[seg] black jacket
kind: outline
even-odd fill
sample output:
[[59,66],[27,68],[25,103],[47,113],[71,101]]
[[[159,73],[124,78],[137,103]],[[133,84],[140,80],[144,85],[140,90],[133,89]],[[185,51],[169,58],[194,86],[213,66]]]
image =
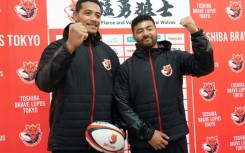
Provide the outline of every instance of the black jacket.
[[[119,60],[115,52],[107,45],[101,41],[99,33],[95,36],[89,36],[87,40],[83,42],[81,46],[77,49],[72,56],[66,49],[65,43],[68,38],[68,32],[69,24],[65,29],[63,35],[63,39],[53,42],[45,48],[40,60],[36,77],[35,82],[39,89],[46,92],[52,92],[52,98],[50,110],[50,133],[48,147],[49,150],[87,150],[88,146],[89,146],[85,139],[85,130],[90,123],[94,121],[105,121],[112,122],[113,96],[112,96],[115,73],[120,65]],[[103,63],[106,59],[110,60],[111,65]]]
[[138,46],[132,57],[131,57],[123,63],[117,73],[114,90],[114,94],[119,111],[124,121],[129,132],[129,142],[133,148],[150,148],[150,145],[146,142],[151,139],[155,129],[161,131],[170,137],[169,141],[174,141],[184,137],[188,133],[188,129],[185,116],[185,112],[183,102],[183,93],[182,91],[183,75],[190,75],[199,77],[211,73],[214,69],[213,51],[209,42],[203,34],[202,29],[196,33],[192,35],[192,47],[194,51],[194,54],[184,51],[171,51],[171,43],[167,41],[158,42],[158,48],[149,50],[141,50]]

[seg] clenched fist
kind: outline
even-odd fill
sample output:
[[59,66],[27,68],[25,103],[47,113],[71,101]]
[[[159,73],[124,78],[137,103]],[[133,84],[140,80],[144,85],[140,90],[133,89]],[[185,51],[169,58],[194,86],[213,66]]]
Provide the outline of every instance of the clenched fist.
[[194,21],[192,17],[188,16],[188,17],[183,18],[180,20],[180,24],[183,26],[192,34],[198,31],[198,30],[197,26],[196,26]]
[[86,27],[85,26],[84,27],[82,23],[78,22],[78,23],[71,24],[69,27],[69,36],[67,41],[66,44],[68,51],[72,54],[76,48],[80,46],[84,40],[86,40],[88,36],[88,32]]

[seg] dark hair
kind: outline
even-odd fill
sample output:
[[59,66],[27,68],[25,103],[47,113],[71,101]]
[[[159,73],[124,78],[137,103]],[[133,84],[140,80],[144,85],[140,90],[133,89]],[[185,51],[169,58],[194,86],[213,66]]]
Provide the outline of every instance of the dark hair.
[[155,21],[154,20],[150,15],[142,14],[143,15],[139,15],[132,20],[131,26],[131,30],[134,31],[134,27],[139,23],[143,21],[151,20],[155,26]]
[[76,4],[76,6],[75,11],[77,12],[81,11],[79,10],[82,9],[82,5],[81,4],[85,2],[93,2],[99,5],[99,6],[101,10],[101,14],[102,12],[102,6],[98,0],[78,0]]

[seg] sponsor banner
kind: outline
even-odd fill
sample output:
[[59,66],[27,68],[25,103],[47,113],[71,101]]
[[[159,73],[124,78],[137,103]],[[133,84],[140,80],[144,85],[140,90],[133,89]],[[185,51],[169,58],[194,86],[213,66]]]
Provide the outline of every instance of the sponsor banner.
[[[145,0],[131,1],[119,0],[115,2],[106,0],[99,0],[103,8],[102,18],[101,23],[101,28],[130,28],[131,22],[133,18],[139,14],[148,14],[152,16],[155,20],[156,24],[161,28],[181,28],[183,27],[179,24],[179,20],[184,17],[189,15],[189,6],[190,8],[189,0],[185,0],[165,1],[157,0],[157,2],[154,0]],[[72,15],[75,9],[76,0],[67,0],[65,1],[54,0],[50,1],[47,1],[47,7],[49,16],[48,17],[49,28],[53,29],[54,28],[62,28],[68,23],[73,21]]]
[[193,79],[193,95],[195,99],[194,104],[193,116],[194,124],[193,131],[197,131],[195,133],[194,148],[196,148],[196,152],[214,153],[223,152],[235,152],[244,151],[243,135],[245,134],[243,129],[244,127],[245,113],[244,109],[245,91],[244,79],[245,74],[244,69],[244,45],[245,37],[244,28],[241,23],[244,19],[243,11],[244,3],[241,1],[228,0],[220,2],[216,1],[210,1],[198,0],[196,1],[191,1],[190,6],[191,14],[194,18],[197,25],[205,30],[206,36],[210,41],[214,50],[215,69],[212,74],[197,79]]
[[119,58],[122,57],[124,57],[124,53],[123,46],[111,46],[111,47],[115,52]]
[[184,34],[166,34],[166,40],[167,40],[173,43],[174,44],[184,44],[185,42],[184,38]]
[[135,45],[136,41],[134,39],[132,34],[124,34],[124,41],[125,45]]
[[[167,0],[140,0],[136,1],[116,0],[99,0],[103,7],[103,12],[100,31],[103,41],[109,45],[119,57],[120,63],[123,63],[127,58],[131,57],[136,48],[134,39],[131,30],[131,21],[138,14],[149,14],[154,18],[158,32],[157,41],[168,40],[172,42],[172,51],[181,50],[193,53],[190,41],[190,35],[186,29],[179,24],[180,19],[186,16],[191,15],[198,27],[204,29],[205,34],[212,44],[214,51],[215,71],[211,74],[198,78],[193,78],[188,76],[184,76],[183,87],[184,104],[187,122],[191,132],[187,135],[189,153],[206,153],[245,152],[245,135],[244,131],[245,121],[245,81],[244,58],[245,48],[244,44],[245,40],[245,31],[243,22],[245,18],[243,9],[245,5],[244,1],[232,0],[215,1],[207,0],[177,0],[173,1]],[[0,112],[0,148],[9,152],[21,152],[30,153],[35,152],[46,153],[49,128],[48,121],[50,102],[50,94],[39,91],[35,85],[34,73],[37,71],[38,62],[43,50],[49,43],[58,39],[62,38],[63,30],[65,26],[73,21],[72,15],[75,9],[75,4],[77,0],[52,0],[48,1],[34,0],[14,0],[10,1],[0,1],[0,17],[5,22],[1,22],[0,35]],[[161,73],[166,76],[171,76],[172,72],[167,70],[172,65],[164,65]],[[103,63],[106,68],[111,69],[106,60]],[[14,143],[16,147],[11,147]]]
[[111,34],[113,35],[107,34],[103,34],[102,37],[102,41],[103,41],[109,45],[123,45],[123,35],[121,34]]
[[135,46],[125,46],[125,56],[130,56],[128,57],[132,56],[132,55],[136,48]]

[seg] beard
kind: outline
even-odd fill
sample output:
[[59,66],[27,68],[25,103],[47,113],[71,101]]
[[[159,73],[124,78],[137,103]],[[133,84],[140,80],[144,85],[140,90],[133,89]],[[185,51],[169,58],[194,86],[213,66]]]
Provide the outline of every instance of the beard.
[[[148,49],[153,47],[157,42],[157,37],[153,37],[147,36],[149,37],[145,37],[138,42],[139,47],[141,47],[143,49]],[[145,39],[149,39],[150,37],[150,40],[149,41],[145,41]]]

